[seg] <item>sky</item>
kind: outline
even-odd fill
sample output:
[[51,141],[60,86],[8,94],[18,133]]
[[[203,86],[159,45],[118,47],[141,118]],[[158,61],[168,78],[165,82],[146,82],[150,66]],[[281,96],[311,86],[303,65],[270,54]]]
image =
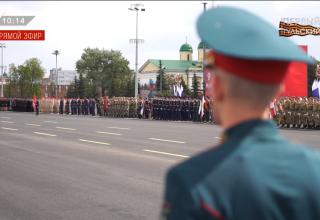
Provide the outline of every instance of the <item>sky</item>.
[[[198,17],[203,11],[203,2],[207,2],[207,8],[223,6],[231,6],[243,8],[262,17],[271,23],[277,28],[281,19],[289,17],[306,18],[318,18],[319,14],[320,2],[295,1],[291,2],[286,1],[179,1],[56,1],[0,1],[0,15],[23,16],[36,16],[27,26],[2,26],[0,29],[7,30],[46,30],[46,41],[3,41],[6,45],[4,52],[4,66],[14,63],[18,65],[23,64],[25,60],[34,57],[39,57],[48,77],[50,68],[55,68],[55,56],[51,54],[55,50],[62,51],[58,58],[58,67],[67,70],[74,70],[76,61],[80,59],[84,49],[88,47],[93,48],[120,50],[122,54],[130,63],[130,67],[134,70],[135,60],[135,45],[130,43],[129,40],[135,38],[135,12],[127,10],[132,4],[139,3],[144,4],[145,12],[139,12],[138,33],[138,38],[143,39],[144,43],[139,46],[139,67],[148,59],[179,59],[179,48],[186,41],[193,46],[194,53],[193,58],[197,60],[197,46],[200,41],[195,25]],[[297,44],[309,45],[309,54],[317,59],[320,59],[320,35],[318,36],[290,37]],[[320,26],[319,22],[316,26]]]

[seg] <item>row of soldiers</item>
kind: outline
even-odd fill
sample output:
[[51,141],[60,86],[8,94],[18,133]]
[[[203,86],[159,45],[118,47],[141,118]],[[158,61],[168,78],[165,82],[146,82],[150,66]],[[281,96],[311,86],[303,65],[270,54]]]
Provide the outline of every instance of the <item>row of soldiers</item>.
[[[102,97],[99,99],[65,99],[45,98],[39,99],[39,111],[43,113],[54,113],[78,115],[97,115],[109,117],[138,118],[161,120],[192,121],[196,122],[205,121],[212,121],[211,116],[211,110],[206,99],[202,100],[198,99],[173,97],[157,97],[150,99],[126,97]],[[282,97],[274,102],[275,119],[279,127],[312,128],[320,128],[320,99],[311,97],[310,98],[294,97]],[[32,99],[22,99],[16,98],[9,101],[10,104],[9,109],[16,111],[34,111],[34,108]],[[8,100],[0,100],[7,105]]]
[[192,121],[197,122],[204,121],[208,122],[211,121],[211,117],[209,105],[208,100],[203,100],[204,104],[200,99],[185,98],[173,97],[158,97],[150,99],[139,98],[139,99],[124,97],[115,97],[108,100],[108,108],[106,116],[111,117],[124,117],[135,118],[135,117],[147,119],[163,120],[182,121]]
[[192,121],[196,122],[205,121],[210,121],[210,115],[211,117],[209,105],[206,99],[204,103],[199,99],[172,97],[158,97],[150,99],[146,98],[120,97],[114,97],[110,98],[106,96],[96,100],[87,98],[81,99],[67,99],[43,98],[39,100],[39,111],[43,113],[53,113],[77,115],[96,115],[109,117],[126,118],[139,118],[161,120],[186,121]]
[[80,115],[89,115],[95,116],[96,114],[101,115],[100,111],[101,109],[99,103],[99,101],[92,98],[88,99],[89,98],[79,99],[67,99],[65,100],[61,98],[60,100],[59,107],[59,114],[63,114]]
[[208,101],[204,99],[204,104],[200,99],[186,98],[180,98],[172,97],[174,98],[169,98],[163,97],[165,98],[154,98],[152,101],[152,105],[153,119],[160,120],[186,121],[192,121],[196,122],[205,121],[210,121],[210,111]]
[[65,99],[61,98],[59,101],[59,99],[51,98],[42,98],[44,99],[40,99],[39,104],[40,112],[45,113],[53,113],[79,115],[92,115],[101,114],[100,111],[100,107],[99,102],[94,99],[90,99],[86,98],[82,99]]
[[106,100],[108,102],[106,112],[104,115],[109,117],[126,118],[134,118],[138,117],[138,110],[137,112],[138,104],[138,99],[131,97],[115,97],[108,99],[104,99],[103,105]]
[[276,121],[279,127],[296,128],[320,128],[320,99],[312,97],[307,98],[297,97],[283,97],[275,101]]

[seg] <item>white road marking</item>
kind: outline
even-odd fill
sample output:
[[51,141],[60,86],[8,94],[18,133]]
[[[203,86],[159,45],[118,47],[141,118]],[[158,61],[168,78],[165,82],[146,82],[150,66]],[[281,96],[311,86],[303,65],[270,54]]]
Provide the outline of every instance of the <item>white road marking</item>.
[[98,144],[103,145],[111,145],[108,143],[102,142],[92,141],[92,140],[78,139],[80,141],[85,142]]
[[54,123],[55,124],[59,122],[54,121],[42,121],[45,123]]
[[96,131],[96,133],[103,134],[114,135],[121,136],[122,134],[117,133],[113,133],[100,131]]
[[74,130],[72,131],[77,130],[73,128],[59,127],[55,127],[58,129],[69,130]]
[[153,153],[166,155],[180,157],[184,158],[188,158],[191,156],[182,155],[178,154],[174,154],[165,152],[157,151],[145,149],[142,151],[147,152]]
[[149,138],[147,139],[159,141],[168,142],[176,143],[185,144],[185,142],[181,141],[169,140],[163,139],[153,138]]
[[0,118],[5,119],[11,119],[11,117],[5,117],[4,116],[0,117]]
[[18,129],[10,128],[4,127],[0,127],[5,130],[18,131]]
[[58,135],[45,133],[38,132],[34,132],[35,134],[47,136],[52,136],[53,137]]
[[113,129],[126,130],[130,130],[130,128],[126,128],[116,127],[109,127],[107,128]]
[[0,122],[5,123],[11,124],[15,122],[9,121],[0,121]]
[[30,126],[38,126],[38,127],[42,125],[35,124],[25,123],[25,125]]
[[216,139],[221,140],[223,138],[219,137],[213,137]]

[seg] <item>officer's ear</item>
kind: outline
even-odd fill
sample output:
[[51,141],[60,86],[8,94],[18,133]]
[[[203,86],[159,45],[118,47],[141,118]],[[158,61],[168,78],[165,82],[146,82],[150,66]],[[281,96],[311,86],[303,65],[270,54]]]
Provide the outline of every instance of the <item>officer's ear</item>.
[[219,74],[215,74],[213,75],[212,84],[212,95],[214,99],[214,101],[220,102],[224,100],[225,96],[225,87],[223,81],[223,80]]

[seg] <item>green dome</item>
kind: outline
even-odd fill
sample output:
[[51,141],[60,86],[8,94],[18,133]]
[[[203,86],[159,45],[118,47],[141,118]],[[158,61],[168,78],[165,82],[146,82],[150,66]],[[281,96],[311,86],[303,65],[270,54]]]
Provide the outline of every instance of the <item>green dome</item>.
[[[198,45],[198,49],[203,49],[205,44],[205,43],[201,41]],[[207,44],[206,46],[206,50],[208,48]]]
[[180,48],[180,52],[193,52],[192,46],[190,44],[187,43],[183,44]]

